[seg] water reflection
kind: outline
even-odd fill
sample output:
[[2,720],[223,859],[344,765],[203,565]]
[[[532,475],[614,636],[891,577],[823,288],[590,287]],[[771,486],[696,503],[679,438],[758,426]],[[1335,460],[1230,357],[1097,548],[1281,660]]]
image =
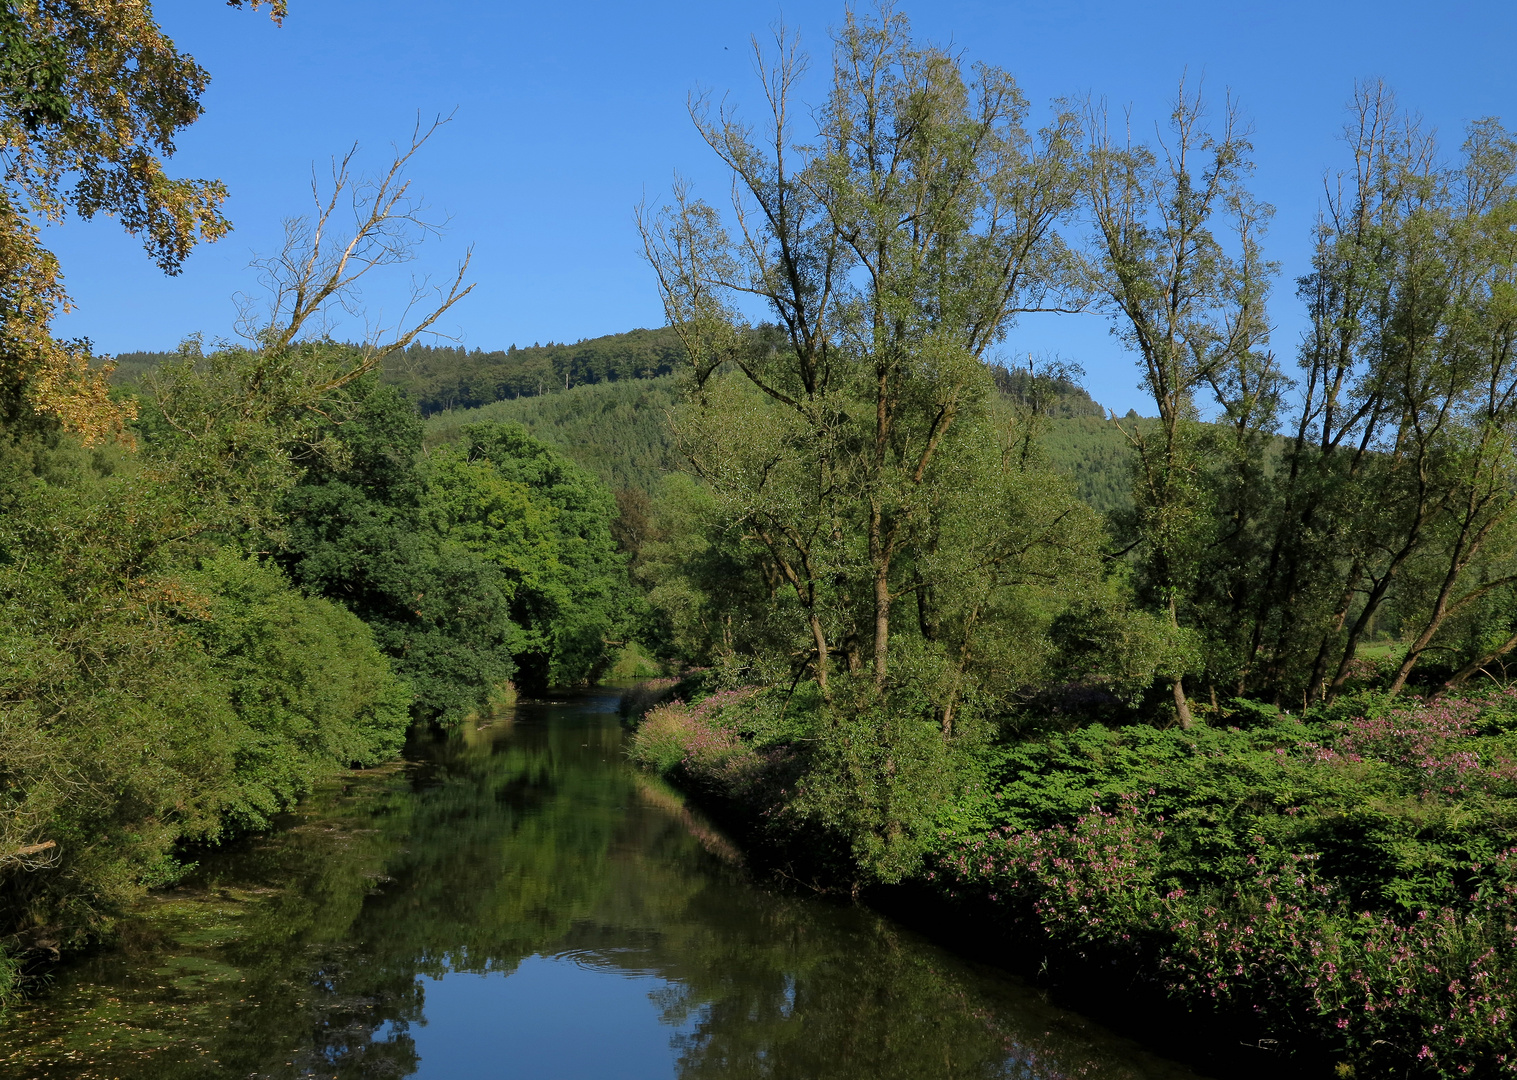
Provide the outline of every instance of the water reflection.
[[207,857],[187,888],[156,899],[129,927],[120,949],[69,970],[48,997],[23,1011],[0,1037],[0,1073],[40,1077],[650,1077],[836,1080],[1005,1077],[1180,1078],[1190,1075],[1049,1006],[1013,980],[958,960],[868,911],[757,889],[745,879],[731,847],[673,794],[625,765],[611,695],[588,695],[571,703],[521,706],[515,718],[414,750],[409,765],[368,773],[319,794],[282,831]]

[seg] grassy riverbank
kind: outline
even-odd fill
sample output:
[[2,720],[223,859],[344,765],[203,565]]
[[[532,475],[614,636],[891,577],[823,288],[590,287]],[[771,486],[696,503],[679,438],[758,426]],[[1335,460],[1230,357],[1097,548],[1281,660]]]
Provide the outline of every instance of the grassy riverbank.
[[[659,704],[645,714],[632,741],[635,758],[718,807],[762,857],[794,877],[843,891],[895,883],[926,890],[979,920],[986,935],[1040,942],[1053,957],[1107,971],[1123,985],[1161,989],[1179,1009],[1251,1024],[1255,1036],[1357,1077],[1494,1075],[1512,1071],[1510,1019],[1517,1005],[1517,850],[1511,846],[1517,778],[1517,693],[1423,703],[1363,694],[1300,717],[1243,707],[1192,729],[1021,721],[968,736],[930,762],[894,746],[888,768],[932,770],[937,785],[916,784],[917,817],[906,816],[905,837],[871,833],[883,792],[859,772],[830,776],[825,759],[850,738],[821,706],[770,692],[739,691]],[[878,859],[894,842],[895,862]]]

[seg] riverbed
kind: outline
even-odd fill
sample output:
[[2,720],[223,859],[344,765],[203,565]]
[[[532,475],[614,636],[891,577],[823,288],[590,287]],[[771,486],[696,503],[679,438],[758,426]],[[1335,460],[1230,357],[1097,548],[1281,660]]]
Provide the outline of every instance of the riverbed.
[[1048,1002],[1040,992],[1007,973],[956,956],[869,909],[769,886],[745,872],[740,853],[678,794],[626,762],[615,690],[519,705],[451,737],[413,743],[402,763],[348,775],[318,791],[273,831],[205,853],[178,887],[156,893],[124,922],[115,946],[55,972],[51,986],[0,1030],[0,1076],[23,1078],[443,1078],[874,1080],[953,1078],[1200,1080],[1195,1074]]

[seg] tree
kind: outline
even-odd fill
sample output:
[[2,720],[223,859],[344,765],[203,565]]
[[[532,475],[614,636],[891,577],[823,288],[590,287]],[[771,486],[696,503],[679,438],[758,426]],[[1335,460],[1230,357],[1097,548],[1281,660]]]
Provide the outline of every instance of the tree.
[[[145,424],[150,449],[174,469],[174,482],[202,493],[208,521],[215,515],[222,527],[269,528],[279,499],[309,464],[342,449],[331,435],[331,411],[356,407],[354,400],[339,393],[409,345],[474,288],[464,282],[470,259],[466,254],[448,285],[434,289],[425,279],[412,285],[411,302],[397,325],[371,326],[363,342],[343,344],[329,338],[330,318],[336,309],[353,312],[360,284],[372,272],[410,262],[420,244],[441,229],[412,192],[404,168],[446,120],[439,119],[425,126],[418,121],[408,145],[398,149],[385,171],[367,179],[352,172],[356,148],[334,162],[329,189],[323,192],[313,179],[314,216],[288,219],[281,253],[258,264],[268,300],[263,308],[244,298],[239,328],[247,345],[226,345],[205,354],[198,339],[187,342],[178,360],[158,366],[144,381],[148,408]],[[431,296],[431,303],[413,318],[413,309]]]
[[[0,194],[0,416],[12,422],[35,409],[94,439],[120,430],[130,413],[108,399],[104,372],[92,371],[87,345],[53,341],[48,329],[53,315],[68,304],[56,258],[41,245],[38,222],[59,222],[69,210],[88,220],[101,212],[117,217],[167,273],[176,273],[196,242],[221,238],[231,227],[219,210],[228,193],[218,180],[170,178],[161,161],[174,153],[174,135],[199,117],[208,74],[161,32],[148,3],[104,4],[65,0],[12,0],[0,7],[0,141],[8,163]],[[276,22],[284,16],[284,0],[253,0],[250,7],[269,7]]]
[[[1206,129],[1201,95],[1188,96],[1183,82],[1170,115],[1170,138],[1154,148],[1113,132],[1106,113],[1091,107],[1084,173],[1085,201],[1093,228],[1092,250],[1086,264],[1089,286],[1115,320],[1115,332],[1137,353],[1144,383],[1159,414],[1155,428],[1133,425],[1125,431],[1136,452],[1134,537],[1149,598],[1180,628],[1184,603],[1193,594],[1213,517],[1198,449],[1200,396],[1209,392],[1238,434],[1244,463],[1259,450],[1247,436],[1271,420],[1281,380],[1266,347],[1268,328],[1264,307],[1274,266],[1263,259],[1258,240],[1272,210],[1251,197],[1243,183],[1250,170],[1248,133],[1230,101],[1217,136]],[[1169,672],[1178,722],[1189,727],[1191,718],[1182,671]],[[1236,242],[1230,253],[1215,231],[1219,217],[1231,226]],[[1243,468],[1244,483],[1256,472]]]
[[585,683],[603,663],[608,640],[619,635],[627,613],[621,608],[626,598],[617,585],[625,576],[625,559],[616,551],[610,528],[617,509],[609,488],[565,456],[513,424],[481,424],[466,426],[460,452],[467,465],[491,471],[496,482],[523,491],[532,509],[520,518],[526,526],[535,514],[537,532],[513,535],[492,519],[478,539],[487,555],[509,569],[516,594],[511,612],[525,634],[515,657],[529,683],[536,689]]
[[[771,117],[762,138],[724,107],[714,112],[704,97],[691,101],[696,128],[733,174],[736,235],[730,236],[714,209],[677,184],[673,206],[641,216],[646,250],[659,278],[667,313],[690,353],[694,399],[681,431],[696,466],[734,518],[765,550],[779,580],[793,593],[811,638],[809,665],[825,692],[835,653],[853,670],[867,663],[877,693],[889,678],[893,604],[915,589],[900,560],[927,527],[945,477],[938,459],[958,437],[982,422],[991,380],[982,359],[1020,312],[1041,308],[1061,282],[1062,248],[1054,228],[1076,198],[1075,117],[1065,111],[1034,136],[1023,127],[1028,107],[1008,73],[985,65],[970,73],[945,49],[913,44],[905,17],[884,6],[874,21],[850,13],[835,40],[831,92],[809,143],[796,142],[794,88],[807,63],[793,38],[778,32],[779,59],[767,66],[755,42]],[[739,311],[738,296],[762,299],[776,323],[752,330]],[[738,370],[757,395],[726,385],[724,366]]]
[[[1276,639],[1262,666],[1279,693],[1288,688],[1308,700],[1339,695],[1350,677],[1358,647],[1384,612],[1399,620],[1409,646],[1389,686],[1399,692],[1449,620],[1513,582],[1510,533],[1517,507],[1512,442],[1517,426],[1517,314],[1511,301],[1517,255],[1510,232],[1517,204],[1517,142],[1492,119],[1470,125],[1461,162],[1442,162],[1432,138],[1401,113],[1383,84],[1358,87],[1348,129],[1353,172],[1329,189],[1312,272],[1299,283],[1313,323],[1301,350],[1303,388],[1296,430],[1280,474],[1278,526],[1259,596],[1276,611],[1272,622],[1261,612],[1254,639],[1267,649],[1266,622]],[[1475,662],[1456,681],[1501,655],[1476,645]]]

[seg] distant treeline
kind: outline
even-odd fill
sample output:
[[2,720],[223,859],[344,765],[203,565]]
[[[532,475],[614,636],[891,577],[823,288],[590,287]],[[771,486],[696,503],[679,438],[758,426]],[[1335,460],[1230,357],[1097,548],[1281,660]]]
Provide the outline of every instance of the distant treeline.
[[536,396],[587,384],[649,378],[670,374],[683,362],[679,341],[671,328],[643,329],[565,344],[552,343],[521,348],[514,345],[504,351],[413,345],[387,362],[382,380],[407,392],[425,416],[448,409],[468,408],[503,400]]
[[1105,419],[1108,411],[1098,403],[1069,375],[1050,376],[1025,369],[991,365],[990,370],[998,391],[1020,405],[1033,407],[1039,412],[1052,418],[1065,419],[1088,417]]
[[[414,345],[386,360],[381,381],[405,391],[424,415],[487,405],[494,402],[536,396],[589,384],[656,378],[674,373],[685,361],[683,349],[672,327],[640,329],[583,340],[572,344],[549,343],[502,350],[465,349],[459,347]],[[1105,410],[1070,377],[1036,383],[1053,387],[1058,400],[1048,412],[1055,417],[1105,417]],[[172,352],[136,351],[116,355],[116,382],[132,382],[176,353]],[[1000,391],[1026,405],[1035,382],[1029,371],[995,366],[991,370]]]
[[[673,329],[636,329],[570,344],[551,344],[491,351],[415,345],[387,363],[381,380],[403,391],[428,419],[428,443],[454,442],[467,423],[516,421],[534,436],[560,448],[616,490],[634,489],[652,493],[663,475],[682,468],[668,425],[668,414],[679,396],[672,373],[685,361]],[[1044,442],[1054,467],[1073,476],[1082,500],[1106,513],[1130,506],[1131,446],[1106,416],[1106,410],[1070,377],[1039,378],[1024,369],[993,365],[990,370],[1000,395],[1022,406],[1035,406],[1052,421]],[[116,381],[132,383],[175,353],[141,351],[118,354]]]
[[[415,402],[423,415],[489,404],[496,401],[535,396],[586,384],[658,377],[672,373],[683,360],[682,348],[672,328],[640,329],[566,344],[552,343],[487,351],[446,346],[413,345],[386,360],[381,380],[402,390]],[[132,382],[175,353],[142,351],[117,355],[117,382]]]

